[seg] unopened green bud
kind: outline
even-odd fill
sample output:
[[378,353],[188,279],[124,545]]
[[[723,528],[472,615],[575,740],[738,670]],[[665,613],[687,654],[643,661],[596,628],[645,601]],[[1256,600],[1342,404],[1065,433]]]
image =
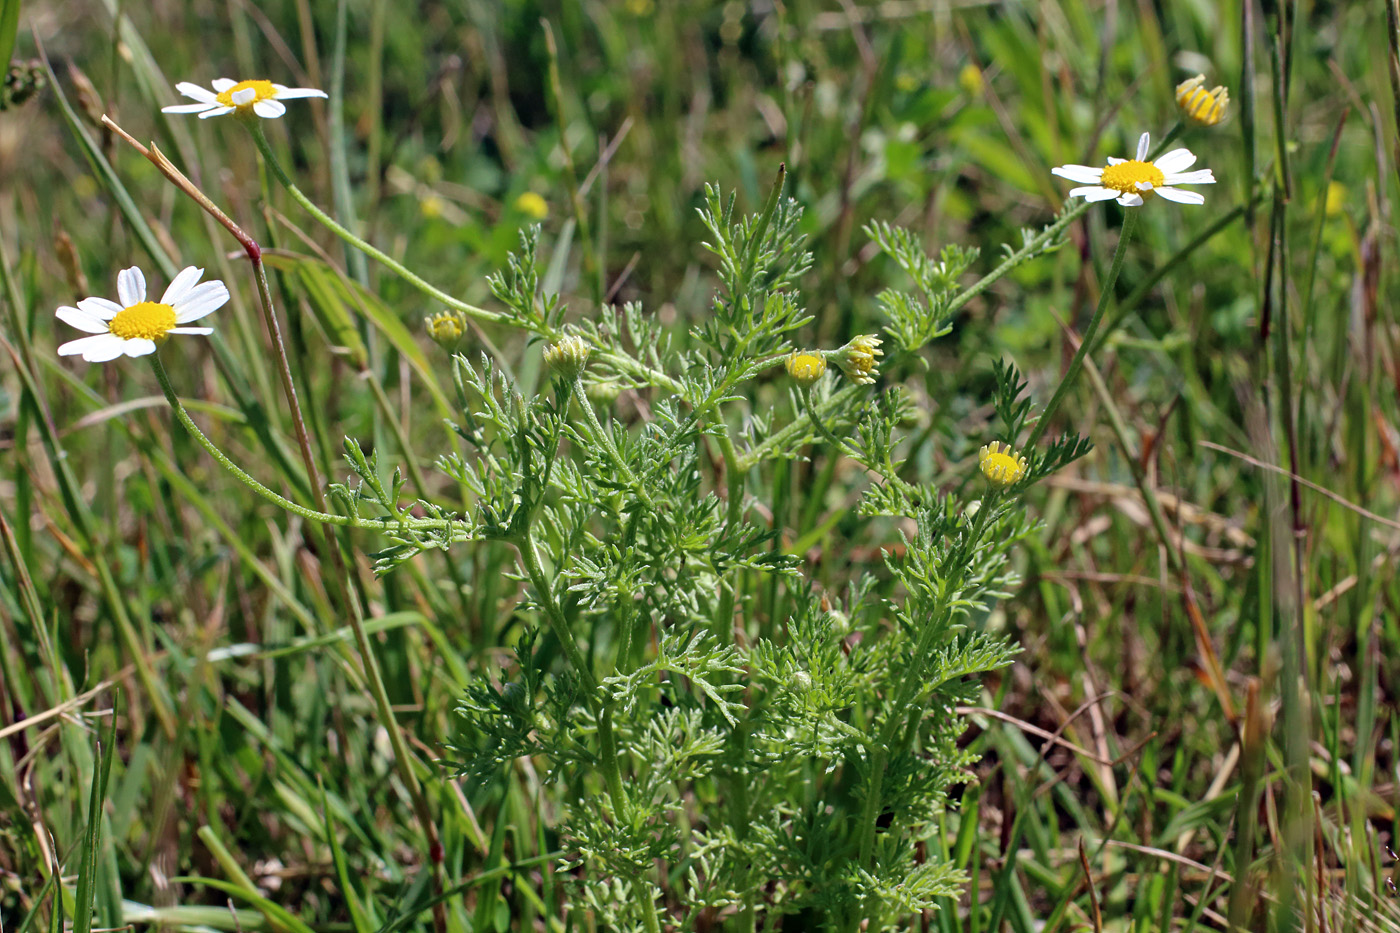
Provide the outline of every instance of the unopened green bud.
[[557,373],[567,379],[574,379],[586,366],[591,350],[584,338],[577,335],[571,335],[562,338],[556,343],[546,348],[543,355],[545,363]]

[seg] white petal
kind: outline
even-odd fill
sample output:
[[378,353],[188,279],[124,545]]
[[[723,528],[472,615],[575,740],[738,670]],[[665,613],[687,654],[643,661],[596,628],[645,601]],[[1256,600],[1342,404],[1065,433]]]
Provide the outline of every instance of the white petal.
[[277,118],[283,115],[286,111],[285,106],[275,99],[264,99],[253,104],[253,111],[258,116],[267,119]]
[[170,283],[161,299],[161,303],[174,306],[178,302],[197,284],[204,270],[200,268],[189,266],[181,270]]
[[1143,199],[1140,194],[1132,193],[1126,193],[1117,199],[1120,205],[1131,207],[1143,205]]
[[166,332],[169,334],[200,335],[208,335],[213,333],[213,328],[207,327],[175,327]]
[[78,308],[87,313],[104,321],[109,321],[123,310],[122,306],[108,299],[97,297],[90,297],[82,300],[77,303]]
[[146,294],[146,285],[143,274],[139,268],[134,266],[119,272],[118,278],[118,289],[120,301],[125,309],[144,301]]
[[1108,165],[1112,166],[1113,165],[1120,164],[1129,160],[1124,159],[1116,157],[1108,157],[1106,161]]
[[275,95],[278,100],[315,97],[324,98],[328,97],[327,93],[318,89],[304,88],[289,88],[279,85],[274,84]]
[[1180,148],[1167,153],[1156,160],[1153,164],[1165,174],[1170,174],[1183,171],[1195,163],[1197,157],[1187,149]]
[[1089,186],[1072,189],[1067,195],[1071,197],[1083,196],[1087,201],[1094,202],[1116,198],[1119,194],[1118,190],[1097,186]]
[[90,334],[100,334],[107,333],[109,329],[105,320],[74,307],[64,306],[57,309],[56,317],[73,327]]
[[1204,204],[1204,195],[1194,192],[1167,187],[1160,187],[1156,189],[1156,194],[1170,201],[1187,204]]
[[212,280],[194,287],[183,296],[180,302],[174,306],[177,324],[187,324],[202,318],[223,306],[229,299],[228,289],[222,281]]
[[232,79],[224,78],[219,78],[212,81],[211,85],[215,92],[222,93],[235,86],[238,82]]
[[1141,136],[1138,143],[1136,158],[1137,162],[1146,160],[1149,151],[1150,143],[1150,137],[1149,133],[1144,132]]
[[1192,184],[1210,184],[1216,181],[1211,170],[1205,169],[1192,172],[1173,174],[1166,174],[1164,184],[1169,185]]
[[111,334],[102,334],[68,342],[58,347],[57,352],[60,356],[81,355],[84,360],[91,362],[103,362],[114,359],[122,354],[124,340]]
[[1083,165],[1069,164],[1052,168],[1052,174],[1075,182],[1086,183],[1098,182],[1102,179],[1103,169]]
[[244,105],[252,102],[257,99],[258,93],[256,89],[251,87],[248,87],[235,91],[231,94],[229,99],[236,105]]
[[203,103],[175,105],[163,107],[161,112],[166,113],[182,114],[189,113],[200,113],[212,107],[219,106],[216,102],[201,102]]
[[215,101],[216,95],[212,92],[204,88],[189,82],[181,82],[176,84],[176,88],[182,95],[203,103],[207,103]]
[[1135,188],[1139,191],[1146,192],[1152,191],[1154,187],[1151,182],[1139,181],[1134,183]]
[[146,338],[132,338],[124,342],[123,351],[126,356],[133,358],[150,354],[156,350],[156,345],[154,341]]
[[200,119],[206,119],[223,115],[234,112],[236,108],[223,106],[222,105],[214,109],[208,110],[200,114]]

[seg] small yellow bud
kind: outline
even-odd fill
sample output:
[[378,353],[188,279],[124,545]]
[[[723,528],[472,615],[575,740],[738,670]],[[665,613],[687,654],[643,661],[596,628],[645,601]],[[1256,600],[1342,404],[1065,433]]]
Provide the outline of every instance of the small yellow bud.
[[1027,458],[1018,455],[1007,445],[994,442],[981,448],[979,455],[981,473],[995,486],[999,488],[1009,487],[1021,479],[1025,474],[1027,466]]
[[532,191],[526,191],[519,195],[514,202],[515,209],[535,220],[542,220],[549,214],[548,202],[540,195]]
[[453,350],[466,332],[466,317],[461,311],[446,309],[425,318],[425,328],[429,336],[444,349]]
[[591,351],[586,341],[579,335],[572,335],[561,338],[557,343],[546,348],[543,354],[544,362],[564,378],[572,379],[582,372],[586,365]]
[[883,352],[880,348],[882,340],[874,335],[858,335],[835,353],[836,362],[846,376],[858,384],[866,385],[875,383],[875,378],[879,375],[877,358],[883,356]]
[[1184,116],[1191,122],[1201,126],[1215,126],[1223,120],[1228,110],[1229,98],[1227,89],[1219,85],[1208,91],[1203,87],[1205,79],[1204,75],[1198,75],[1183,82],[1176,87],[1176,101]]
[[968,63],[959,71],[958,82],[960,87],[970,97],[980,97],[985,89],[985,81],[982,70],[976,64]]
[[788,375],[802,387],[807,388],[816,383],[825,373],[827,366],[825,358],[819,351],[807,351],[794,351],[786,358],[785,367]]

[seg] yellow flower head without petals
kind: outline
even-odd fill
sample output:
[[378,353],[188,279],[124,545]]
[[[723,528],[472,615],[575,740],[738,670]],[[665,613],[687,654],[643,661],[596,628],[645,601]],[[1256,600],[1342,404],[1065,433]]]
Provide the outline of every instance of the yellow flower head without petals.
[[542,220],[548,215],[549,209],[547,201],[539,194],[533,191],[525,191],[515,199],[514,205],[517,210],[535,220]]
[[1017,455],[1008,445],[993,442],[982,447],[979,454],[980,468],[985,477],[997,488],[1006,488],[1019,481],[1025,474],[1027,466],[1026,457]]
[[825,358],[819,351],[795,350],[786,358],[785,365],[788,375],[802,387],[807,388],[816,383],[826,371],[827,366]]

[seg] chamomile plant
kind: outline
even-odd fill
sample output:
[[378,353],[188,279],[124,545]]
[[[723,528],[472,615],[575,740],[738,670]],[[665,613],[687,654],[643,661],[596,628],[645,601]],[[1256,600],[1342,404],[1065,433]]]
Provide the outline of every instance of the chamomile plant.
[[[388,574],[426,551],[501,545],[514,555],[513,657],[480,659],[442,758],[448,772],[483,788],[525,770],[540,784],[542,825],[563,847],[557,870],[570,907],[591,912],[599,929],[656,931],[732,922],[735,929],[775,928],[785,916],[810,929],[894,929],[959,893],[967,877],[941,841],[951,826],[950,790],[970,779],[975,756],[958,744],[984,675],[1010,663],[1014,648],[986,624],[995,602],[1013,589],[1012,551],[1036,526],[1021,497],[1032,485],[1089,450],[1075,434],[1039,444],[1064,385],[1038,414],[1014,365],[993,362],[995,422],[973,426],[952,448],[963,459],[964,481],[940,487],[904,464],[912,402],[897,380],[967,302],[1020,263],[1056,248],[1088,200],[1032,232],[978,283],[963,287],[978,253],[948,245],[933,259],[915,233],[878,223],[866,232],[909,281],[873,296],[887,323],[881,333],[849,333],[838,348],[802,345],[811,318],[801,205],[784,195],[782,172],[760,211],[744,217],[717,187],[708,187],[700,212],[717,275],[709,313],[680,340],[640,304],[577,311],[544,286],[541,232],[533,226],[490,286],[500,310],[478,308],[441,291],[319,210],[292,182],[254,119],[244,119],[274,176],[317,221],[441,304],[424,326],[440,348],[457,349],[469,327],[484,323],[523,334],[548,375],[536,392],[512,379],[518,360],[491,354],[452,353],[456,437],[436,465],[465,494],[463,509],[407,496],[407,481],[350,438],[344,443],[351,474],[316,511],[297,507],[234,467],[184,412],[163,367],[155,366],[164,391],[189,433],[258,494],[309,519],[382,536],[375,567]],[[772,508],[772,471],[809,459],[858,465],[852,520],[881,543],[878,559],[839,592],[826,592]],[[417,817],[433,840],[433,812],[412,770],[368,641],[357,628],[357,643]],[[167,294],[162,326],[175,332],[198,270],[186,270]],[[257,105],[267,89],[228,85],[202,115]],[[64,321],[127,339],[110,302],[97,321],[65,308]],[[623,390],[646,396],[646,418],[624,419],[612,406]],[[271,334],[277,321],[254,243],[251,255]],[[125,288],[123,306],[145,300]]]

